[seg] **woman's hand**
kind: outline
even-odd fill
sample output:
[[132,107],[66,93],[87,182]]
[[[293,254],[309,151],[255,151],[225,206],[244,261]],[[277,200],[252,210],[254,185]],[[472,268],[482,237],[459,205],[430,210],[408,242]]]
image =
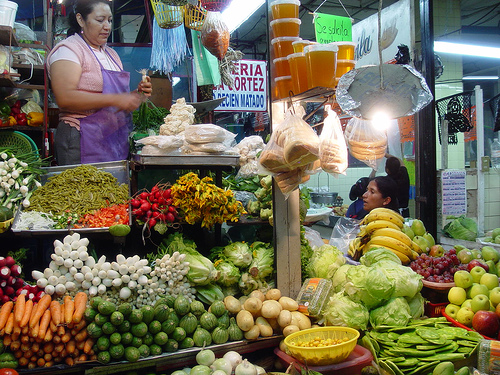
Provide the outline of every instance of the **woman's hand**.
[[139,83],[137,91],[140,93],[143,93],[145,96],[150,97],[152,92],[152,86],[151,79],[149,76],[145,76],[146,81],[142,81]]
[[119,96],[119,100],[114,101],[113,106],[125,111],[131,112],[137,109],[140,105],[144,99],[144,97],[136,92],[130,92],[132,93],[122,94],[118,94]]

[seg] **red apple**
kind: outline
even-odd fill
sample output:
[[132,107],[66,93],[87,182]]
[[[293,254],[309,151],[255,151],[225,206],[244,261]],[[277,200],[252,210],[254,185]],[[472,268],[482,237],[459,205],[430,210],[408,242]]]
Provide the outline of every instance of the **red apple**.
[[497,337],[498,333],[500,329],[500,320],[495,312],[491,311],[480,310],[475,313],[472,322],[472,328],[481,334],[487,336],[491,338]]
[[500,303],[498,304],[497,305],[495,309],[495,312],[500,319]]
[[489,270],[489,266],[483,261],[478,259],[474,259],[468,263],[467,268],[469,272],[473,267],[478,266],[479,266],[485,269],[487,273]]

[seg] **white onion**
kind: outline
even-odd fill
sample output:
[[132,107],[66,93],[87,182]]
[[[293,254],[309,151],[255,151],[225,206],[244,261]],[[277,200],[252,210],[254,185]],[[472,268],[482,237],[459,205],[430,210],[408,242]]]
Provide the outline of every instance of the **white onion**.
[[104,284],[100,284],[97,288],[98,295],[99,294],[104,294],[106,291],[106,286]]
[[61,241],[56,239],[53,244],[55,249],[57,247],[58,247],[62,248],[63,244]]
[[45,268],[44,273],[43,271],[43,275],[46,279],[47,278],[53,275],[53,269],[51,268]]
[[122,263],[126,262],[126,260],[125,256],[122,254],[118,254],[116,257],[116,262],[119,264],[124,264]]
[[70,254],[70,258],[73,260],[75,260],[79,258],[79,252],[75,250],[73,251],[71,251]]
[[85,280],[84,275],[84,274],[79,272],[77,273],[73,276],[75,280],[76,281],[81,283],[82,282]]
[[202,349],[197,353],[195,358],[197,363],[200,365],[208,366],[212,365],[215,360],[215,354],[212,350],[208,349]]
[[78,274],[78,269],[76,267],[72,266],[69,270],[69,273],[74,276],[77,272]]
[[73,260],[70,258],[66,259],[65,259],[63,263],[65,267],[70,268],[73,266]]
[[131,295],[131,290],[129,288],[125,287],[124,287],[120,289],[120,291],[119,295],[121,299],[128,299]]
[[60,246],[54,248],[54,254],[58,255],[59,256],[63,255],[62,254],[62,247],[58,247]]
[[107,277],[107,273],[106,271],[101,269],[98,273],[98,275],[97,276],[102,279],[106,278]]
[[230,362],[223,358],[217,358],[210,367],[213,371],[219,370],[223,371],[226,375],[231,375],[232,371],[232,367],[230,363]]
[[66,292],[66,288],[64,284],[59,284],[55,286],[55,290],[56,294],[61,295],[65,294]]
[[109,262],[105,262],[101,265],[101,269],[105,271],[107,271],[111,269],[111,263]]
[[81,251],[78,256],[81,261],[85,261],[89,259],[89,255],[87,251]]
[[93,278],[92,281],[92,285],[97,286],[101,284],[101,278],[100,278],[97,276]]
[[41,288],[45,288],[48,284],[48,280],[46,278],[42,277],[37,280],[36,285]]
[[123,283],[127,283],[130,282],[131,278],[130,280],[130,275],[126,274],[124,275],[123,276],[122,274],[121,279]]
[[78,232],[74,232],[72,235],[72,242],[78,242],[80,239],[80,234]]
[[71,235],[66,235],[68,236],[65,236],[63,240],[63,244],[65,244],[70,245],[73,240]]
[[95,259],[93,257],[89,257],[85,262],[85,265],[89,267],[94,267],[96,263]]
[[81,238],[79,241],[79,246],[86,246],[84,247],[88,246],[89,242],[88,238]]
[[113,280],[108,278],[104,278],[103,280],[102,278],[102,284],[103,284],[107,287],[111,287],[112,285]]
[[244,359],[235,369],[235,375],[257,375],[257,371],[254,365],[251,363],[246,359]]
[[44,292],[50,295],[53,295],[55,291],[55,286],[51,285],[47,285],[44,290],[46,291]]
[[91,282],[87,280],[83,280],[85,281],[82,281],[82,288],[85,289],[90,289],[92,286]]
[[73,265],[75,267],[78,269],[82,268],[83,266],[83,261],[79,259],[75,259],[77,260],[74,260]]
[[223,356],[231,365],[233,369],[237,367],[236,366],[242,362],[242,357],[238,352],[234,351],[227,351]]
[[117,279],[113,279],[112,282],[112,286],[118,287],[122,285],[123,282],[122,282],[121,278],[115,278]]
[[48,282],[49,284],[54,286],[57,285],[58,281],[58,277],[53,275],[48,278]]
[[92,296],[96,295],[98,292],[98,290],[96,286],[91,286],[89,289],[89,295]]
[[68,291],[72,291],[76,289],[76,286],[74,282],[71,282],[69,281],[65,283],[65,286]]

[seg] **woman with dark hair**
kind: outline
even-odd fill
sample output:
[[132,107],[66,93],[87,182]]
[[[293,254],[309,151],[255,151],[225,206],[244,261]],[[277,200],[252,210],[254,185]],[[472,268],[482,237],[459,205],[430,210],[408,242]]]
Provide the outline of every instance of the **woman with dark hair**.
[[401,164],[400,160],[397,157],[391,156],[387,158],[385,166],[385,170],[388,176],[392,178],[396,182],[398,190],[397,196],[399,204],[399,210],[400,214],[404,217],[409,217],[409,207],[408,209],[409,198],[410,182],[408,172],[405,166]]
[[59,122],[55,136],[55,155],[59,165],[113,161],[127,159],[129,150],[128,136],[132,126],[131,112],[138,108],[145,96],[150,96],[152,91],[151,81],[148,77],[139,84],[137,91],[130,92],[130,73],[123,70],[123,65],[117,53],[105,44],[112,30],[112,14],[109,0],[75,0],[69,16],[70,27],[67,38],[56,45],[49,54],[47,62],[51,85],[60,111]]
[[363,194],[364,210],[369,213],[372,209],[382,207],[394,210],[394,211],[399,212],[399,207],[397,195],[398,187],[395,181],[388,176],[378,176],[369,181],[366,192]]
[[367,213],[363,208],[364,203],[363,200],[363,195],[366,191],[369,181],[369,177],[362,177],[351,187],[349,195],[350,200],[354,201],[349,207],[347,211],[345,216],[349,218],[362,219]]

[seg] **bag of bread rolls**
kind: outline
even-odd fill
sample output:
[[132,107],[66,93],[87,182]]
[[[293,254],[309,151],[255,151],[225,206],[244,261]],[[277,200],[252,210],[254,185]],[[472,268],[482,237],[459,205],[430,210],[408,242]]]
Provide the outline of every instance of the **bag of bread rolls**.
[[325,172],[333,174],[344,174],[348,166],[348,153],[346,143],[340,121],[335,111],[332,110],[330,106],[325,106],[325,112],[327,113],[319,139],[319,155],[321,167]]
[[356,118],[352,118],[347,125],[344,134],[350,154],[357,159],[363,162],[374,170],[377,170],[378,160],[385,156],[387,147],[387,136],[384,130],[380,128],[380,126],[375,125],[373,121],[360,119]]

